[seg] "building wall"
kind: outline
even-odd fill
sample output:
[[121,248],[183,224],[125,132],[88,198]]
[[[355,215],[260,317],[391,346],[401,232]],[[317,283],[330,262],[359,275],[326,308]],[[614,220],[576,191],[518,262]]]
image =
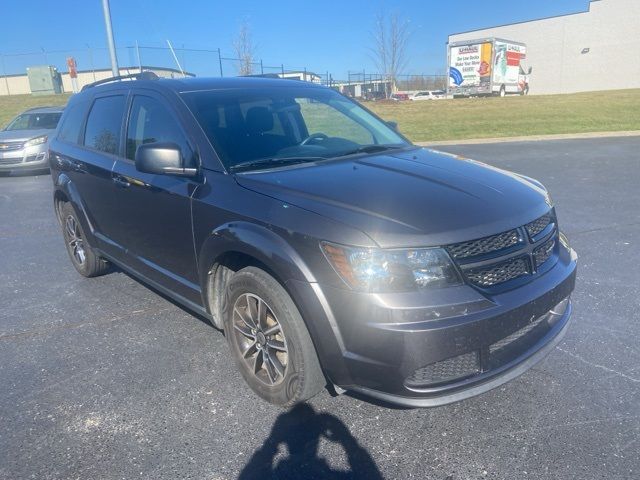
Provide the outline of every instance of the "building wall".
[[[530,89],[530,94],[549,94],[633,88],[640,88],[640,0],[592,0],[587,12],[451,35],[448,42],[455,42],[490,37],[497,37],[525,43],[527,47],[527,58],[523,65],[533,67]],[[589,53],[581,53],[588,47]]]
[[[0,95],[7,95],[30,94],[31,92],[27,75],[13,75],[5,77],[0,77]],[[111,77],[112,73],[111,69],[103,69],[92,71],[79,71],[77,77],[79,90],[85,85],[93,82]],[[143,66],[144,71],[151,71],[155,73],[160,77],[181,78],[182,74],[176,70],[172,69],[149,67]],[[64,92],[69,93],[73,92],[71,79],[67,73],[61,73]],[[123,67],[118,70],[121,76],[140,72],[138,67]],[[184,74],[193,78],[194,74],[185,72]]]

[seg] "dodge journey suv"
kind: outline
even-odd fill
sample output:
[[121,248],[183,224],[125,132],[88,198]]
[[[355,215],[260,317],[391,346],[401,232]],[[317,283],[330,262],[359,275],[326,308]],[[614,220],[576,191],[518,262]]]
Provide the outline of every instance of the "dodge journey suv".
[[335,392],[351,391],[392,404],[417,407],[442,405],[482,393],[520,375],[551,351],[568,329],[577,257],[560,230],[554,206],[544,186],[531,178],[413,145],[395,128],[353,101],[328,88],[291,80],[259,78],[197,79],[158,79],[148,73],[93,83],[71,99],[49,148],[55,207],[71,262],[80,274],[90,277],[106,273],[111,263],[207,319],[225,333],[230,353],[247,383],[261,398],[284,407],[310,398],[326,387]]

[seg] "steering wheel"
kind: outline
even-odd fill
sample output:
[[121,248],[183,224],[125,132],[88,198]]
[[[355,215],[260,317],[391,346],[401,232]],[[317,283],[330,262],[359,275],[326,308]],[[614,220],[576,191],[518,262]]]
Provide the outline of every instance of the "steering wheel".
[[301,142],[300,145],[302,146],[310,144],[313,141],[318,139],[325,140],[329,138],[326,134],[322,133],[315,133],[310,135]]

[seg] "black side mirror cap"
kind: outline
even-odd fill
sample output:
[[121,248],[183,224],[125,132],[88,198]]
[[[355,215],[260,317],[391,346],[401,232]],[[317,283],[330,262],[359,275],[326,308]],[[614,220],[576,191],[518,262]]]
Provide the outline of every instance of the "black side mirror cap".
[[171,142],[156,142],[139,145],[136,150],[135,157],[135,161],[136,169],[141,172],[155,174],[172,175],[194,177],[198,172],[197,168],[184,168],[180,147],[176,144]]

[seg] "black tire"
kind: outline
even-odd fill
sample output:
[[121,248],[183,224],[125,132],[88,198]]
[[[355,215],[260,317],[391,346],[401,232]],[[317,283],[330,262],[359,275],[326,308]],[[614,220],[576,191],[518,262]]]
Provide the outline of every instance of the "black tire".
[[[307,400],[319,393],[326,384],[310,335],[294,303],[284,288],[272,277],[262,270],[254,267],[247,267],[235,273],[227,285],[225,307],[223,314],[225,335],[238,368],[251,389],[266,401],[279,406],[288,407]],[[259,317],[259,326],[253,320]],[[264,313],[258,316],[258,310]]]
[[109,268],[108,262],[98,256],[87,242],[85,233],[71,204],[67,202],[63,204],[60,210],[60,218],[62,230],[66,248],[72,263],[76,270],[82,275],[86,277],[93,277],[105,274]]

